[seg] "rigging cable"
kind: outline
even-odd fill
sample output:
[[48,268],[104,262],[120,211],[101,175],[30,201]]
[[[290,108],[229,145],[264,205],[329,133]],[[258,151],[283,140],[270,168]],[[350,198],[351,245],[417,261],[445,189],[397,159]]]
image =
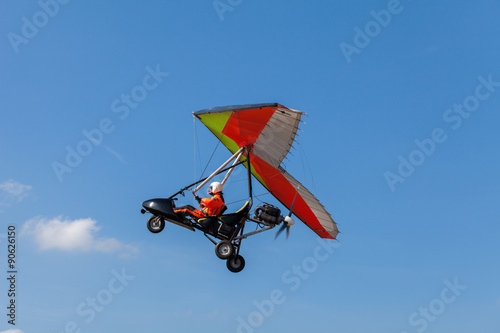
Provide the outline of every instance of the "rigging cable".
[[[194,137],[194,179],[196,179],[196,160],[197,156],[196,155],[196,151],[198,151],[198,158],[200,166],[200,170],[203,168],[202,165],[199,140],[197,135],[196,126],[196,117],[193,117]],[[219,140],[215,148],[212,153],[211,157],[210,158],[206,164],[199,178],[199,180],[202,179],[220,143],[220,141]]]
[[[311,182],[312,188],[315,192],[316,188],[314,178],[309,160],[305,151],[302,147],[303,146],[299,145],[299,150],[301,157],[302,162],[302,166],[304,174],[305,174],[304,161],[304,159],[306,163],[305,163],[308,169]],[[305,180],[307,180],[307,176],[306,174]]]
[[198,158],[200,165],[200,171],[202,167],[201,161],[200,150],[199,140],[198,139],[196,127],[196,120],[194,116],[193,117],[194,138],[194,180],[196,180],[196,151],[198,151]]
[[212,153],[212,154],[205,167],[200,177],[200,179],[202,179],[204,175],[204,174],[208,167],[218,147],[221,141],[218,141],[218,142],[215,148]]

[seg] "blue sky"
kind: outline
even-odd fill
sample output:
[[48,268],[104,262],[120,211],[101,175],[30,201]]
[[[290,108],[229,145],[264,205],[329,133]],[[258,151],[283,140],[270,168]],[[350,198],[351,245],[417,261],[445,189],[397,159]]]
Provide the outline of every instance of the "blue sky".
[[[7,228],[14,225],[17,231],[16,326],[7,323],[8,283],[0,282],[2,306],[0,332],[270,332],[498,332],[500,301],[498,258],[500,180],[499,176],[500,44],[499,4],[493,0],[432,2],[428,0],[338,1],[77,1],[30,1],[0,3],[0,76],[0,142],[0,259],[3,276],[7,276]],[[247,267],[239,274],[230,273],[203,236],[169,224],[161,234],[150,234],[140,211],[142,200],[168,196],[198,177],[218,142],[200,123],[193,125],[191,112],[215,106],[275,102],[306,112],[298,141],[286,168],[321,200],[340,227],[339,241],[323,242],[301,222],[292,227],[290,238],[273,241],[273,231],[247,239],[241,248]],[[227,202],[245,198],[244,174],[239,172],[225,190]],[[214,169],[231,155],[219,146],[209,167]],[[277,204],[271,197],[262,195],[261,200]],[[79,149],[85,156],[67,157]],[[255,193],[264,194],[264,189],[256,184]]]

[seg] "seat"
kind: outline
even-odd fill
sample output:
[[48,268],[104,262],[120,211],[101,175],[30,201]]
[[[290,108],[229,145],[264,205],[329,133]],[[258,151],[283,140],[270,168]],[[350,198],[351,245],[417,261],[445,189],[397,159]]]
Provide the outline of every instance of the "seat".
[[[242,222],[247,216],[250,209],[250,203],[247,201],[244,206],[234,213],[224,215],[203,217],[197,219],[197,222],[203,227],[205,231],[217,237],[223,236],[225,238],[230,238],[234,231],[237,224]],[[222,213],[227,210],[227,206],[223,206]]]
[[232,213],[224,215],[220,215],[218,218],[221,222],[229,226],[234,227],[234,226],[242,221],[242,219],[246,218],[248,213],[250,209],[250,204],[248,200],[244,205],[242,205],[244,206],[234,213]]
[[196,219],[197,222],[205,228],[207,228],[208,229],[213,223],[218,221],[218,219],[217,218],[223,214],[227,209],[227,206],[223,205],[225,206],[223,207],[218,215],[201,217]]

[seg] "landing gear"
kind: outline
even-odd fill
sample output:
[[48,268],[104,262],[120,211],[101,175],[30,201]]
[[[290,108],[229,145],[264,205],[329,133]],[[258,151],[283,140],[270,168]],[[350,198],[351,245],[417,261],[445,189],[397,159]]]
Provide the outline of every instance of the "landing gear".
[[245,261],[244,258],[240,255],[235,255],[227,260],[226,265],[228,269],[232,272],[236,273],[242,271],[245,265]]
[[234,251],[234,247],[230,242],[226,240],[221,240],[223,241],[218,242],[215,247],[215,252],[218,258],[223,259],[225,259],[224,260],[229,258],[233,255]]
[[147,227],[150,232],[154,233],[158,233],[162,231],[164,229],[165,225],[165,221],[162,217],[155,215],[154,215],[150,217],[147,222]]

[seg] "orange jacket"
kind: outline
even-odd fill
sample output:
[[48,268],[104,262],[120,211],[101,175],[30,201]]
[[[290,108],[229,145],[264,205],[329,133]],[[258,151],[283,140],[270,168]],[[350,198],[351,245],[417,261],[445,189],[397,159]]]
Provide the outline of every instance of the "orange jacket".
[[219,215],[225,204],[221,194],[217,193],[212,196],[212,198],[204,198],[200,200],[200,206],[201,206],[204,213],[208,215],[215,216]]

